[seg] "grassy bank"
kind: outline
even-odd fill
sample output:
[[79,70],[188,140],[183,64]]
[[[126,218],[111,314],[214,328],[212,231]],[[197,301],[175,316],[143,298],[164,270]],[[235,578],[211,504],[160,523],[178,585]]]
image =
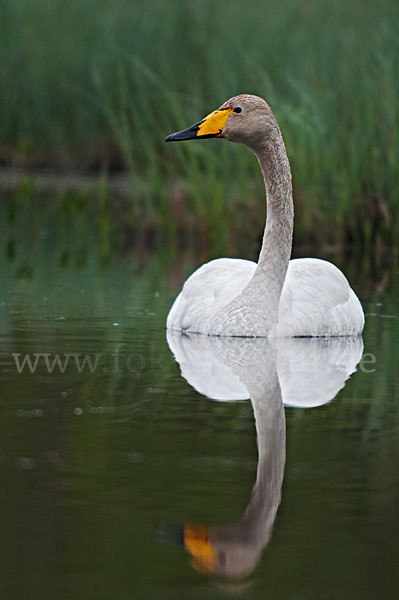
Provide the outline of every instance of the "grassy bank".
[[229,222],[247,220],[255,236],[261,232],[263,217],[261,199],[263,192],[256,162],[247,150],[213,140],[170,147],[163,143],[165,134],[193,123],[230,96],[246,90],[267,97],[281,125],[293,169],[297,219],[296,235],[301,239],[373,243],[378,235],[387,242],[399,242],[399,15],[396,1],[339,0],[277,1],[174,0],[163,2],[86,0],[5,2],[0,27],[0,131],[0,161],[9,165],[97,170],[130,169],[132,185],[131,213],[138,230],[144,219],[151,222],[155,230],[168,231],[172,237],[177,228],[199,223],[216,239],[227,240]]

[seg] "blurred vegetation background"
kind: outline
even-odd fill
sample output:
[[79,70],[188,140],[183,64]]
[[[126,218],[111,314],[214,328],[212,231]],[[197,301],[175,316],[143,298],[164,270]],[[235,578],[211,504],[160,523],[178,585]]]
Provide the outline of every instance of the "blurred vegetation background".
[[[337,400],[318,411],[287,410],[287,461],[281,514],[253,588],[245,597],[260,598],[267,588],[273,596],[308,597],[343,590],[341,597],[388,597],[395,588],[398,471],[396,458],[399,406],[397,354],[399,335],[399,13],[397,0],[68,0],[2,0],[0,15],[0,279],[4,287],[0,302],[0,438],[0,468],[4,481],[0,504],[4,575],[0,579],[0,596],[20,598],[78,596],[102,598],[142,593],[142,597],[220,597],[221,591],[187,570],[185,553],[164,548],[155,540],[154,523],[234,521],[248,500],[256,467],[256,444],[250,403],[211,403],[188,387],[165,342],[165,317],[182,282],[199,264],[223,254],[256,260],[264,225],[264,188],[257,162],[246,148],[216,140],[166,145],[165,135],[193,124],[234,94],[250,91],[268,99],[283,131],[293,173],[296,218],[294,256],[312,255],[332,260],[348,277],[366,310],[365,354],[375,356],[375,372],[354,374]],[[16,380],[14,353],[100,354],[106,359],[97,373],[25,373]],[[113,369],[120,351],[121,371]]]
[[[3,167],[58,170],[69,174],[88,170],[100,178],[95,195],[104,207],[104,197],[113,197],[104,222],[116,219],[113,210],[126,227],[129,239],[161,239],[175,245],[199,239],[217,253],[228,248],[234,253],[239,239],[254,240],[256,246],[263,230],[263,186],[255,158],[246,149],[213,140],[165,146],[164,135],[194,123],[231,96],[243,92],[259,94],[270,102],[283,132],[293,172],[296,209],[296,243],[360,243],[367,247],[399,243],[399,13],[396,0],[248,0],[244,3],[233,0],[150,0],[71,0],[67,3],[56,0],[4,0],[0,25],[0,161]],[[109,174],[126,171],[130,174],[123,194],[115,200]],[[35,196],[37,176],[32,174],[18,186],[18,194]],[[79,201],[88,192],[84,186],[76,192]],[[64,190],[58,196],[65,202]]]

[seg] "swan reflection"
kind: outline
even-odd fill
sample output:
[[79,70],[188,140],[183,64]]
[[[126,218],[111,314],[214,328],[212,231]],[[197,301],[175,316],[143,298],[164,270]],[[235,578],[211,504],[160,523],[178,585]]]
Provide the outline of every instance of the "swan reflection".
[[199,570],[226,576],[242,577],[250,574],[257,565],[262,551],[270,540],[272,529],[280,502],[285,462],[286,443],[284,404],[303,408],[321,406],[334,398],[349,376],[354,372],[363,352],[363,343],[360,337],[344,338],[280,339],[272,341],[258,338],[221,338],[198,335],[189,335],[168,331],[167,335],[168,343],[181,369],[181,374],[194,389],[212,399],[221,401],[250,399],[253,407],[256,428],[258,452],[257,474],[250,501],[240,521],[232,524],[222,525],[186,524],[183,528],[183,544],[192,557],[192,565]]

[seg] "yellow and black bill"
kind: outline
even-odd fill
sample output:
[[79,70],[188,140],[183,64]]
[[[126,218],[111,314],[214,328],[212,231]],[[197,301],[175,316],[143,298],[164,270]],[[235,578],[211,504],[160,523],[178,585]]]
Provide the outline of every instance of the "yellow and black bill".
[[233,109],[228,108],[214,111],[208,115],[201,121],[184,130],[168,135],[165,139],[166,142],[173,141],[181,141],[195,139],[202,139],[220,137],[224,127],[225,127],[227,120]]

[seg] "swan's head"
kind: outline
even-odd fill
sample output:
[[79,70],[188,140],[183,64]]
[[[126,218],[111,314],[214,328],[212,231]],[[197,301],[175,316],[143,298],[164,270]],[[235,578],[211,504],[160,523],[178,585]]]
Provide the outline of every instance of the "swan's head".
[[228,100],[217,109],[197,123],[182,131],[167,136],[166,141],[181,141],[194,139],[215,138],[220,138],[245,145],[255,150],[262,145],[267,138],[277,126],[275,118],[268,104],[261,97],[245,94],[241,94]]

